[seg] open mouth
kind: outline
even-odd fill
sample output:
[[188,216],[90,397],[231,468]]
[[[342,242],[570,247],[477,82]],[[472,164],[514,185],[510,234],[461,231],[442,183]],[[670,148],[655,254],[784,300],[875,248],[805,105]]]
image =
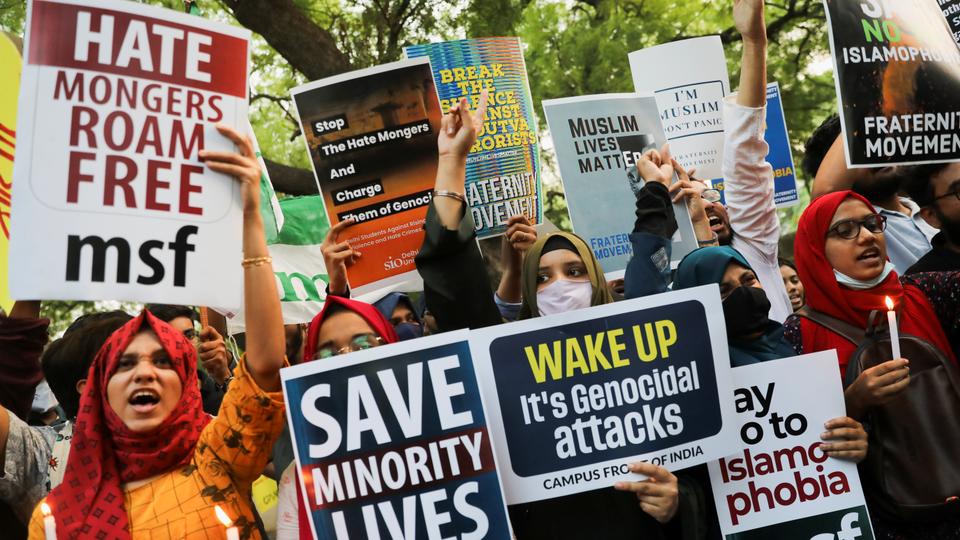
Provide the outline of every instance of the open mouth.
[[715,215],[711,215],[708,219],[709,225],[712,231],[716,232],[722,230],[723,226],[723,222],[721,218]]
[[159,395],[153,390],[142,389],[134,392],[128,400],[128,402],[136,412],[145,413],[152,411],[159,403],[160,399]]
[[858,261],[871,262],[875,262],[879,261],[880,257],[880,253],[879,249],[875,248],[869,248],[861,253],[857,258]]

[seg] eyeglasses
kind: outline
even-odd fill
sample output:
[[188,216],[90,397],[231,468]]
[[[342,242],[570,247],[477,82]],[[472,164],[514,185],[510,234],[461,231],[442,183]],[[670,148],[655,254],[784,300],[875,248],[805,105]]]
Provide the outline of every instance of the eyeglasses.
[[861,227],[874,234],[880,233],[885,230],[886,218],[880,214],[873,214],[861,220],[844,220],[837,223],[828,230],[828,235],[833,234],[844,239],[854,239],[858,237],[861,231]]
[[314,360],[331,358],[331,357],[367,349],[381,345],[383,342],[382,338],[372,333],[359,335],[354,337],[349,345],[341,348],[335,348],[332,346],[323,347],[316,352],[313,358]]
[[934,198],[933,201],[938,201],[938,200],[953,196],[954,197],[959,201],[960,201],[960,189],[953,191]]
[[702,198],[708,202],[713,203],[717,203],[721,201],[721,192],[715,189],[706,189],[701,194]]

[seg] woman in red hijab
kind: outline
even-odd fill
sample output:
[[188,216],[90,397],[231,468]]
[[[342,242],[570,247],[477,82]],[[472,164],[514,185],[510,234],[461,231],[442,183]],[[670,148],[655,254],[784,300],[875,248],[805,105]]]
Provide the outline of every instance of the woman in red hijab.
[[[373,305],[339,296],[328,295],[323,308],[311,321],[308,331],[304,355],[304,361],[320,360],[399,341],[394,328],[386,318]],[[312,533],[301,495],[294,462],[289,465],[283,473],[279,484],[278,507],[277,540],[312,540]]]
[[[178,331],[145,311],[111,335],[91,365],[82,394],[63,482],[44,500],[55,518],[58,539],[96,538],[122,539],[135,537],[160,539],[221,538],[225,530],[214,510],[219,505],[239,530],[241,539],[258,538],[250,495],[252,483],[261,473],[284,423],[284,406],[278,370],[284,365],[285,346],[281,311],[259,211],[260,171],[251,141],[230,128],[218,126],[218,131],[238,145],[240,152],[200,151],[209,169],[234,176],[240,181],[243,206],[244,296],[248,325],[246,354],[239,364],[216,419],[204,414],[196,374],[197,358],[194,346]],[[42,503],[32,515],[29,532],[31,540],[45,539]]]
[[[886,312],[885,297],[893,299],[901,333],[923,338],[955,363],[957,338],[960,332],[960,272],[918,274],[902,278],[895,272],[886,255],[883,218],[866,199],[850,191],[841,191],[822,196],[813,201],[801,216],[796,237],[796,267],[806,290],[807,308],[861,329],[866,329],[871,311]],[[879,406],[899,396],[912,397],[906,391],[910,382],[908,359],[896,358],[864,370],[844,391],[849,415],[861,420],[871,408]],[[881,503],[871,504],[871,514],[877,538],[896,539],[933,539],[960,538],[960,515],[932,522],[907,522],[900,516],[884,511]],[[794,315],[785,322],[786,337],[801,354],[836,349],[842,374],[858,345],[808,318]],[[881,501],[887,496],[868,474],[863,480],[868,500]],[[935,444],[936,436],[932,434],[928,441],[917,441],[918,445]],[[953,417],[956,411],[929,411]],[[937,464],[935,460],[928,465],[936,470]],[[950,430],[950,423],[945,421],[943,427]]]

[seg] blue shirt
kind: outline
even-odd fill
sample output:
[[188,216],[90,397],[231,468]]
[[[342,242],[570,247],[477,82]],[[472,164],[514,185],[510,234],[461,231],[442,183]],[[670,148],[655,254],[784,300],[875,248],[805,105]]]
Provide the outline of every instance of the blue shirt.
[[878,211],[886,217],[886,228],[884,232],[887,254],[898,274],[905,275],[908,269],[932,248],[931,240],[938,230],[929,225],[919,214],[920,209],[915,202],[906,198],[900,198],[901,203],[912,211],[913,216],[908,216],[902,213],[877,207]]

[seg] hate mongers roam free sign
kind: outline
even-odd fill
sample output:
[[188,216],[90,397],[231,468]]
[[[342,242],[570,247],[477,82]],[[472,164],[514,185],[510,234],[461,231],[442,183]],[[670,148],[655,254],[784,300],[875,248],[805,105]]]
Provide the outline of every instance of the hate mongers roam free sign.
[[16,298],[73,299],[108,299],[229,306],[240,305],[241,213],[238,187],[234,178],[209,171],[197,156],[201,149],[231,151],[235,146],[213,128],[219,122],[245,131],[247,108],[248,31],[159,8],[119,1],[37,0],[29,3],[24,67],[19,104],[18,149],[15,164],[11,248],[11,287]]

